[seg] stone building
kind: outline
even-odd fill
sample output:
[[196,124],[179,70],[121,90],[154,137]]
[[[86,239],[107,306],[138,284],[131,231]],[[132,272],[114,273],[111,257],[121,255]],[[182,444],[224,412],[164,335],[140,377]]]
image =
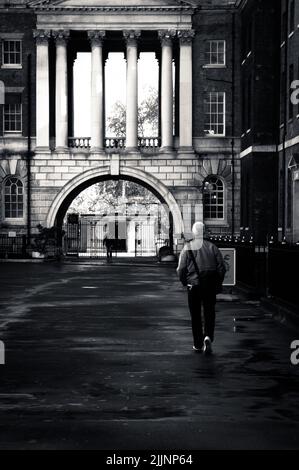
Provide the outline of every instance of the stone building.
[[[189,237],[192,221],[203,218],[212,234],[239,234],[240,206],[240,100],[239,19],[235,3],[223,0],[214,1],[134,0],[15,0],[0,2],[0,43],[1,53],[0,74],[1,86],[0,141],[1,233],[33,233],[38,223],[48,227],[62,224],[66,212],[72,200],[83,190],[96,182],[111,179],[124,179],[142,184],[153,192],[170,210],[170,241],[181,246],[183,234]],[[139,138],[137,128],[137,65],[139,53],[144,51],[155,52],[159,65],[160,135]],[[127,63],[126,135],[124,139],[108,138],[105,134],[105,115],[104,102],[105,86],[104,73],[105,61],[111,51],[123,52]],[[73,135],[73,64],[79,51],[91,53],[91,136]]]

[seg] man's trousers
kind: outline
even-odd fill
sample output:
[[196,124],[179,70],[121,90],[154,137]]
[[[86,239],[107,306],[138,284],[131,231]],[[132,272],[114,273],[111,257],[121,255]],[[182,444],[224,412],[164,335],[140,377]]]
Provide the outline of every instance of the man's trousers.
[[[191,290],[188,289],[188,301],[192,324],[192,330],[194,342],[194,346],[200,350],[202,347],[205,336],[209,336],[212,342],[214,338],[215,318],[216,293],[214,288],[203,289],[198,286],[193,286]],[[202,306],[203,308],[203,316],[204,322],[202,322]]]

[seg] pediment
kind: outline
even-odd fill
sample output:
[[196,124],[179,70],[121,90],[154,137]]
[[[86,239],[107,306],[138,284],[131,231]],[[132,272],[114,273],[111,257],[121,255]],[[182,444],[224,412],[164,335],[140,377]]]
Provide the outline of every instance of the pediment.
[[141,2],[137,0],[33,0],[29,1],[29,5],[34,8],[40,9],[55,10],[57,9],[62,10],[92,9],[99,10],[103,9],[106,10],[147,9],[185,9],[194,8],[196,2],[192,1],[161,0],[144,0]]

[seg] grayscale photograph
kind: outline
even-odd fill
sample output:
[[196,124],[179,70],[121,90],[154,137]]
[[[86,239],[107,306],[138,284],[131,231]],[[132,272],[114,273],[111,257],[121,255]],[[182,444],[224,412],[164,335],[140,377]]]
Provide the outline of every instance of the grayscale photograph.
[[299,304],[297,294],[299,282],[299,0],[0,0],[0,451],[101,450],[101,466],[137,468],[199,467],[205,457],[219,452],[299,450]]

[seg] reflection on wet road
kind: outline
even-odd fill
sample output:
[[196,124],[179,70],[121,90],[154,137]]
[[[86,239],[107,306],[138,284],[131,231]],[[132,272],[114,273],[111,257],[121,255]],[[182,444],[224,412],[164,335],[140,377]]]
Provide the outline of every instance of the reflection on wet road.
[[214,353],[210,358],[193,353],[190,323],[185,293],[178,283],[174,269],[166,266],[62,265],[51,263],[38,265],[1,264],[0,338],[6,344],[6,366],[0,366],[1,381],[0,398],[0,448],[87,448],[91,447],[104,448],[176,448],[297,448],[299,368],[290,364],[290,344],[297,334],[275,322],[255,305],[244,302],[218,302],[217,307],[217,323]]

